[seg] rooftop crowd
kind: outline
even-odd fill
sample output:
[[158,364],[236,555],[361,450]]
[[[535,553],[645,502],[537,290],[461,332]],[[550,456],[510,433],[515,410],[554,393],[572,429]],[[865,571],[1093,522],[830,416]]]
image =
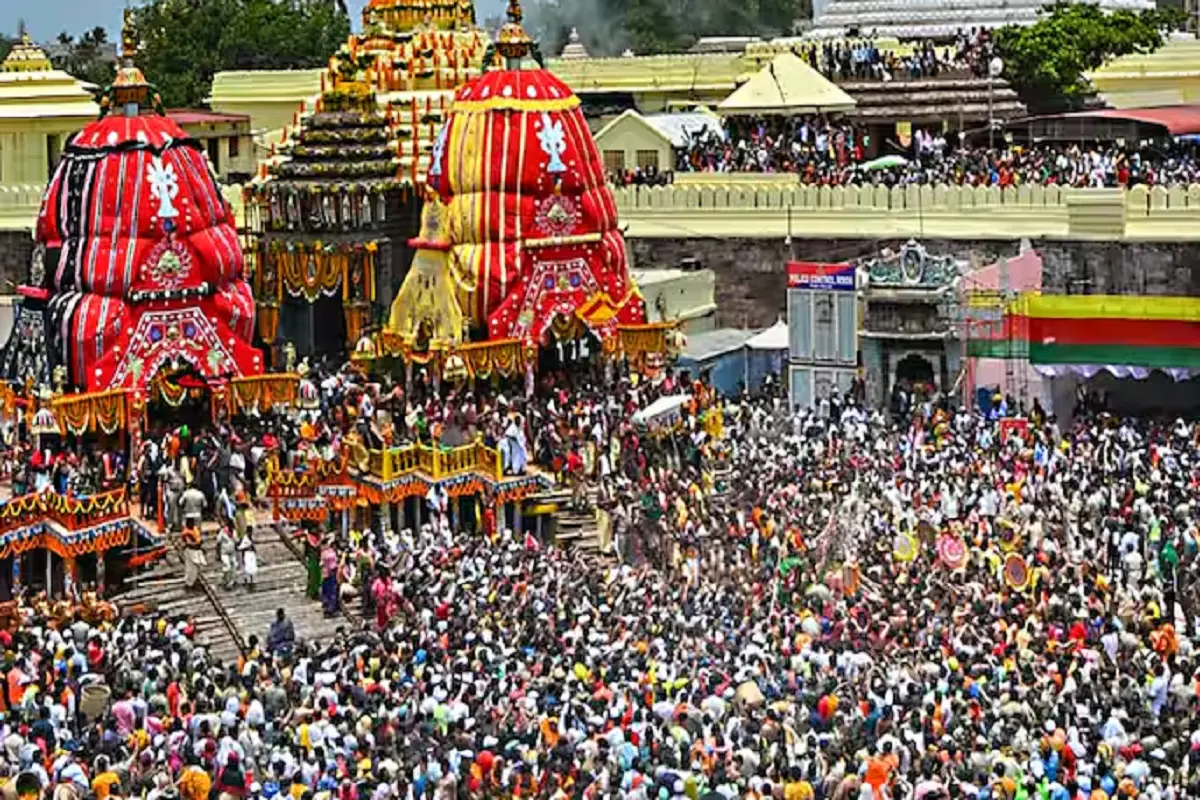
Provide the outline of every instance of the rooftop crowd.
[[874,38],[807,43],[796,46],[795,53],[826,77],[835,81],[856,81],[908,79],[930,79],[947,76],[970,77],[985,77],[992,52],[990,31],[986,28],[958,32],[953,45],[937,45],[931,41],[920,42],[903,52],[881,47]]
[[1031,183],[1079,187],[1188,184],[1200,180],[1200,150],[1191,140],[1155,145],[1041,143],[1030,146],[1000,143],[992,148],[967,144],[957,134],[917,129],[903,148],[906,164],[878,169],[860,169],[870,148],[866,135],[852,125],[822,117],[807,116],[794,118],[729,119],[722,133],[708,131],[694,135],[687,146],[676,150],[676,172],[797,172],[801,182],[820,185],[904,185],[909,183],[1010,186]]
[[[918,395],[895,417],[860,408],[853,394],[796,414],[773,391],[721,401],[683,375],[654,382],[547,375],[528,399],[522,391],[436,393],[428,386],[371,388],[344,372],[322,379],[323,412],[204,439],[217,451],[247,449],[246,479],[263,459],[335,454],[351,430],[392,441],[483,435],[503,449],[507,471],[522,471],[527,460],[591,489],[613,525],[615,557],[596,562],[557,549],[494,518],[453,528],[439,496],[429,496],[430,522],[415,530],[331,532],[318,563],[322,588],[331,581],[349,619],[333,641],[297,641],[284,614],[238,663],[213,663],[189,620],[153,612],[108,623],[73,622],[56,627],[34,615],[16,633],[4,633],[0,786],[6,797],[352,800],[430,798],[718,798],[855,800],[1188,798],[1200,796],[1200,678],[1195,575],[1200,428],[1184,422],[1124,419],[1083,409],[1069,425],[1033,406],[1018,425],[1001,417],[1010,400],[987,416]],[[655,397],[685,390],[692,394],[677,425],[646,429],[631,419]],[[113,702],[100,713],[83,712],[85,687],[99,681],[111,688]],[[185,441],[172,453],[177,462],[195,452]]]

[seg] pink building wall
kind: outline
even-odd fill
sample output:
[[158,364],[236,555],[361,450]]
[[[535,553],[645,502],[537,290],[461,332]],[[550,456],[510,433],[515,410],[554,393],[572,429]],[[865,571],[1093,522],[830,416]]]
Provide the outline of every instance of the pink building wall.
[[[1025,359],[1015,359],[1011,365],[1011,383],[1007,374],[1005,360],[997,358],[964,358],[966,365],[963,390],[964,399],[973,403],[976,387],[999,387],[1003,393],[1032,402],[1037,397],[1046,408],[1050,400],[1049,386],[1043,376]],[[1013,292],[1042,291],[1042,257],[1034,249],[1028,249],[1019,255],[1007,260],[1009,290]],[[1002,287],[1001,261],[966,274],[959,282],[960,301],[965,309],[969,293],[976,291],[1000,291]],[[968,329],[963,340],[964,352],[971,333]]]

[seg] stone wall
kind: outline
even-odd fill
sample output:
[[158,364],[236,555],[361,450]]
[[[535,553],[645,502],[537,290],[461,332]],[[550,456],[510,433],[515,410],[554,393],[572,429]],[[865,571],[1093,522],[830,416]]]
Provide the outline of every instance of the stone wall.
[[29,231],[0,230],[0,295],[14,295],[18,286],[26,280],[33,248],[33,242]]
[[1033,243],[1043,257],[1043,291],[1054,293],[1124,294],[1200,296],[1200,243],[1148,243],[1041,241]]
[[[827,262],[845,261],[877,255],[886,247],[896,251],[905,243],[902,239],[869,241],[859,239],[795,240],[791,246],[781,239],[709,239],[689,238],[667,239],[635,239],[627,239],[634,269],[678,267],[684,259],[695,258],[701,267],[712,269],[715,275],[715,298],[717,305],[717,325],[723,327],[767,327],[786,314],[786,262],[790,259]],[[972,258],[983,267],[1001,257],[1015,255],[1019,249],[1018,241],[928,241],[924,243],[929,253],[937,255],[948,253]]]

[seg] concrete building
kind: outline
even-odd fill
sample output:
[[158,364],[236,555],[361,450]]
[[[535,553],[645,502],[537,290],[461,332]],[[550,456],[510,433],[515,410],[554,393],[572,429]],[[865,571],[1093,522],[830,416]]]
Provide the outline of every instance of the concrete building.
[[0,66],[0,295],[10,294],[25,274],[33,246],[31,234],[44,188],[69,136],[98,115],[99,111],[88,85],[55,68],[43,50],[25,35],[11,50]]
[[250,115],[185,109],[176,109],[167,111],[167,116],[178,124],[190,136],[201,142],[218,177],[223,182],[232,184],[245,182],[252,178],[257,167],[257,161],[251,134],[251,120]]
[[606,170],[611,173],[640,169],[651,169],[663,172],[673,171],[675,165],[675,149],[685,147],[691,136],[700,133],[712,133],[724,137],[724,132],[720,119],[710,112],[672,113],[644,115],[630,109],[604,125],[596,134],[595,138],[604,160]]

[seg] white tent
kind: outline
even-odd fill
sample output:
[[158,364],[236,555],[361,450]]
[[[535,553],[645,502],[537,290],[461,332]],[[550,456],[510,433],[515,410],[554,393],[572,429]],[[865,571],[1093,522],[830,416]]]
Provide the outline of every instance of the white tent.
[[856,101],[789,50],[778,55],[720,103],[716,106],[718,113],[725,116],[742,115],[770,115],[789,116],[804,113],[852,110],[856,105]]
[[760,332],[748,340],[745,345],[749,350],[785,350],[789,348],[788,324],[780,318],[774,325]]
[[660,397],[645,408],[635,413],[632,418],[633,424],[647,426],[653,424],[661,425],[673,423],[681,417],[681,410],[684,405],[691,400],[691,393],[680,394]]

